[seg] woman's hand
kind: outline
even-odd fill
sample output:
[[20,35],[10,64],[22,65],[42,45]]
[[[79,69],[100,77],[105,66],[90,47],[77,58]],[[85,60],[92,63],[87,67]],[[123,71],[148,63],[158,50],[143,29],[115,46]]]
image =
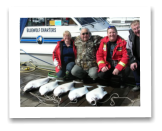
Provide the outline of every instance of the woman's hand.
[[118,75],[120,71],[119,70],[115,68],[116,69],[114,69],[112,74],[114,75]]
[[106,66],[101,69],[102,72],[105,72],[110,69]]
[[61,69],[61,66],[57,66],[58,69]]

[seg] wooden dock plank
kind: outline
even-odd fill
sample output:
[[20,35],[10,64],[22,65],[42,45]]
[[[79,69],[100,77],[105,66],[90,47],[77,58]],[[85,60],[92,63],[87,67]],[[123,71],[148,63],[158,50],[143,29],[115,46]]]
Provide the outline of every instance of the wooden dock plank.
[[47,77],[48,75],[48,71],[44,70],[37,69],[33,71],[29,74],[40,75],[44,77]]
[[[112,95],[115,93],[119,95],[119,97],[126,97],[130,90],[128,87],[123,89],[118,88],[114,88],[110,94],[110,98],[111,96],[114,97],[112,96],[117,97],[117,95]],[[113,106],[120,106],[124,100],[125,99],[121,98],[119,99],[114,99],[115,105]],[[102,106],[112,106],[110,105],[111,101],[112,100],[108,100],[105,104],[104,102]]]
[[35,107],[39,105],[40,104],[37,98],[32,96],[30,97],[32,98],[25,100],[27,101],[25,101],[21,103],[21,107]]
[[53,103],[54,104],[40,104],[37,106],[35,107],[57,107],[57,105]]
[[28,82],[37,78],[39,78],[33,75],[32,77],[32,75],[28,75],[28,76],[21,78],[20,83],[21,84],[26,83],[24,82]]
[[[140,92],[138,91],[136,92],[130,91],[128,95],[126,96],[128,97],[132,100],[134,100],[139,99],[140,95]],[[121,105],[122,106],[130,106],[131,105],[131,101],[127,99],[125,99]],[[134,104],[134,106],[135,106],[135,105]],[[139,106],[139,105],[138,104],[138,106]]]
[[[25,85],[29,82],[35,79],[38,79],[43,77],[32,75],[26,74],[26,77],[21,78],[22,81],[20,85],[21,92],[20,93],[20,99],[21,97],[20,102],[21,104],[26,101],[26,100],[31,98],[33,96],[29,96],[31,95],[27,92],[28,93],[25,92],[24,94],[22,91]],[[35,92],[36,92],[36,90],[32,90]],[[22,73],[21,72],[21,74],[22,74]]]
[[33,90],[25,92],[26,93],[22,92],[20,94],[20,99],[21,97],[20,102],[22,103],[28,99],[33,99],[33,97],[36,97],[30,94],[31,91],[33,94],[38,94],[39,93],[38,90],[40,89],[33,89]]

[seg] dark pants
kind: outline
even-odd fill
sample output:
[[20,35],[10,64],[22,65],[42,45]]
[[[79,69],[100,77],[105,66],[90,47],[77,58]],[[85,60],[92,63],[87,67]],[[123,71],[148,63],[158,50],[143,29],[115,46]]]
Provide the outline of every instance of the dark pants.
[[64,77],[65,76],[65,72],[68,71],[69,71],[70,75],[71,74],[71,70],[75,64],[75,62],[71,62],[67,64],[63,64],[61,70],[57,73],[56,74],[57,77]]
[[[109,70],[105,72],[101,72],[101,71],[98,73],[98,77],[108,82],[112,81],[111,80],[111,77],[114,75],[112,73],[115,68],[110,68]],[[120,72],[118,73],[122,75],[121,76],[120,82],[121,84],[125,84],[125,79],[126,77],[124,75],[124,70],[123,70]]]
[[140,61],[137,61],[137,69],[133,71],[133,73],[135,80],[137,86],[140,86]]

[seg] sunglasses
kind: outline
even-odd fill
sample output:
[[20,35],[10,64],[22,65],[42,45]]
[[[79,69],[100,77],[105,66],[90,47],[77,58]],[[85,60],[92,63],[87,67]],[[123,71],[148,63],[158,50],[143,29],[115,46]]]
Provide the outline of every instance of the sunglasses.
[[89,33],[87,31],[86,33],[82,33],[82,35],[86,35],[84,34],[88,35]]
[[109,26],[108,29],[111,28],[115,28],[115,26]]

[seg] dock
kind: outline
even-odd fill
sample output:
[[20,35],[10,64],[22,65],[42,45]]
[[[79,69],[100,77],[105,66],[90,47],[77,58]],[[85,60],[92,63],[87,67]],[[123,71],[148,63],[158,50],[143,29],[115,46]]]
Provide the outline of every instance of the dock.
[[[39,95],[39,89],[34,89],[30,91],[25,92],[22,92],[22,90],[26,84],[32,80],[48,77],[48,71],[40,70],[41,69],[36,69],[35,71],[29,72],[20,73],[20,107],[86,107],[113,106],[140,106],[140,91],[135,92],[131,91],[131,90],[135,84],[134,80],[132,79],[128,79],[126,88],[121,89],[119,84],[118,81],[118,77],[116,77],[112,78],[112,82],[113,81],[110,86],[105,86],[104,89],[107,93],[103,98],[103,99],[98,101],[96,106],[94,106],[88,103],[88,102],[86,99],[85,95],[80,98],[77,99],[77,102],[71,102],[68,97],[68,93],[70,92],[65,93],[60,96],[61,100],[59,103],[51,100],[42,101],[32,94]],[[75,84],[75,88],[81,87],[85,85],[92,86],[94,87],[87,89],[90,91],[96,88],[97,88],[98,82],[94,83],[86,83],[80,82],[82,83],[77,83]],[[110,96],[114,94],[114,97],[117,97],[116,92],[121,98],[119,99],[113,99],[114,102],[111,101]],[[49,93],[45,96],[41,96],[44,98],[52,98],[53,94],[53,92],[52,92],[50,93]],[[65,81],[58,84],[63,84],[71,81]],[[51,80],[49,82],[53,81],[55,80]]]

